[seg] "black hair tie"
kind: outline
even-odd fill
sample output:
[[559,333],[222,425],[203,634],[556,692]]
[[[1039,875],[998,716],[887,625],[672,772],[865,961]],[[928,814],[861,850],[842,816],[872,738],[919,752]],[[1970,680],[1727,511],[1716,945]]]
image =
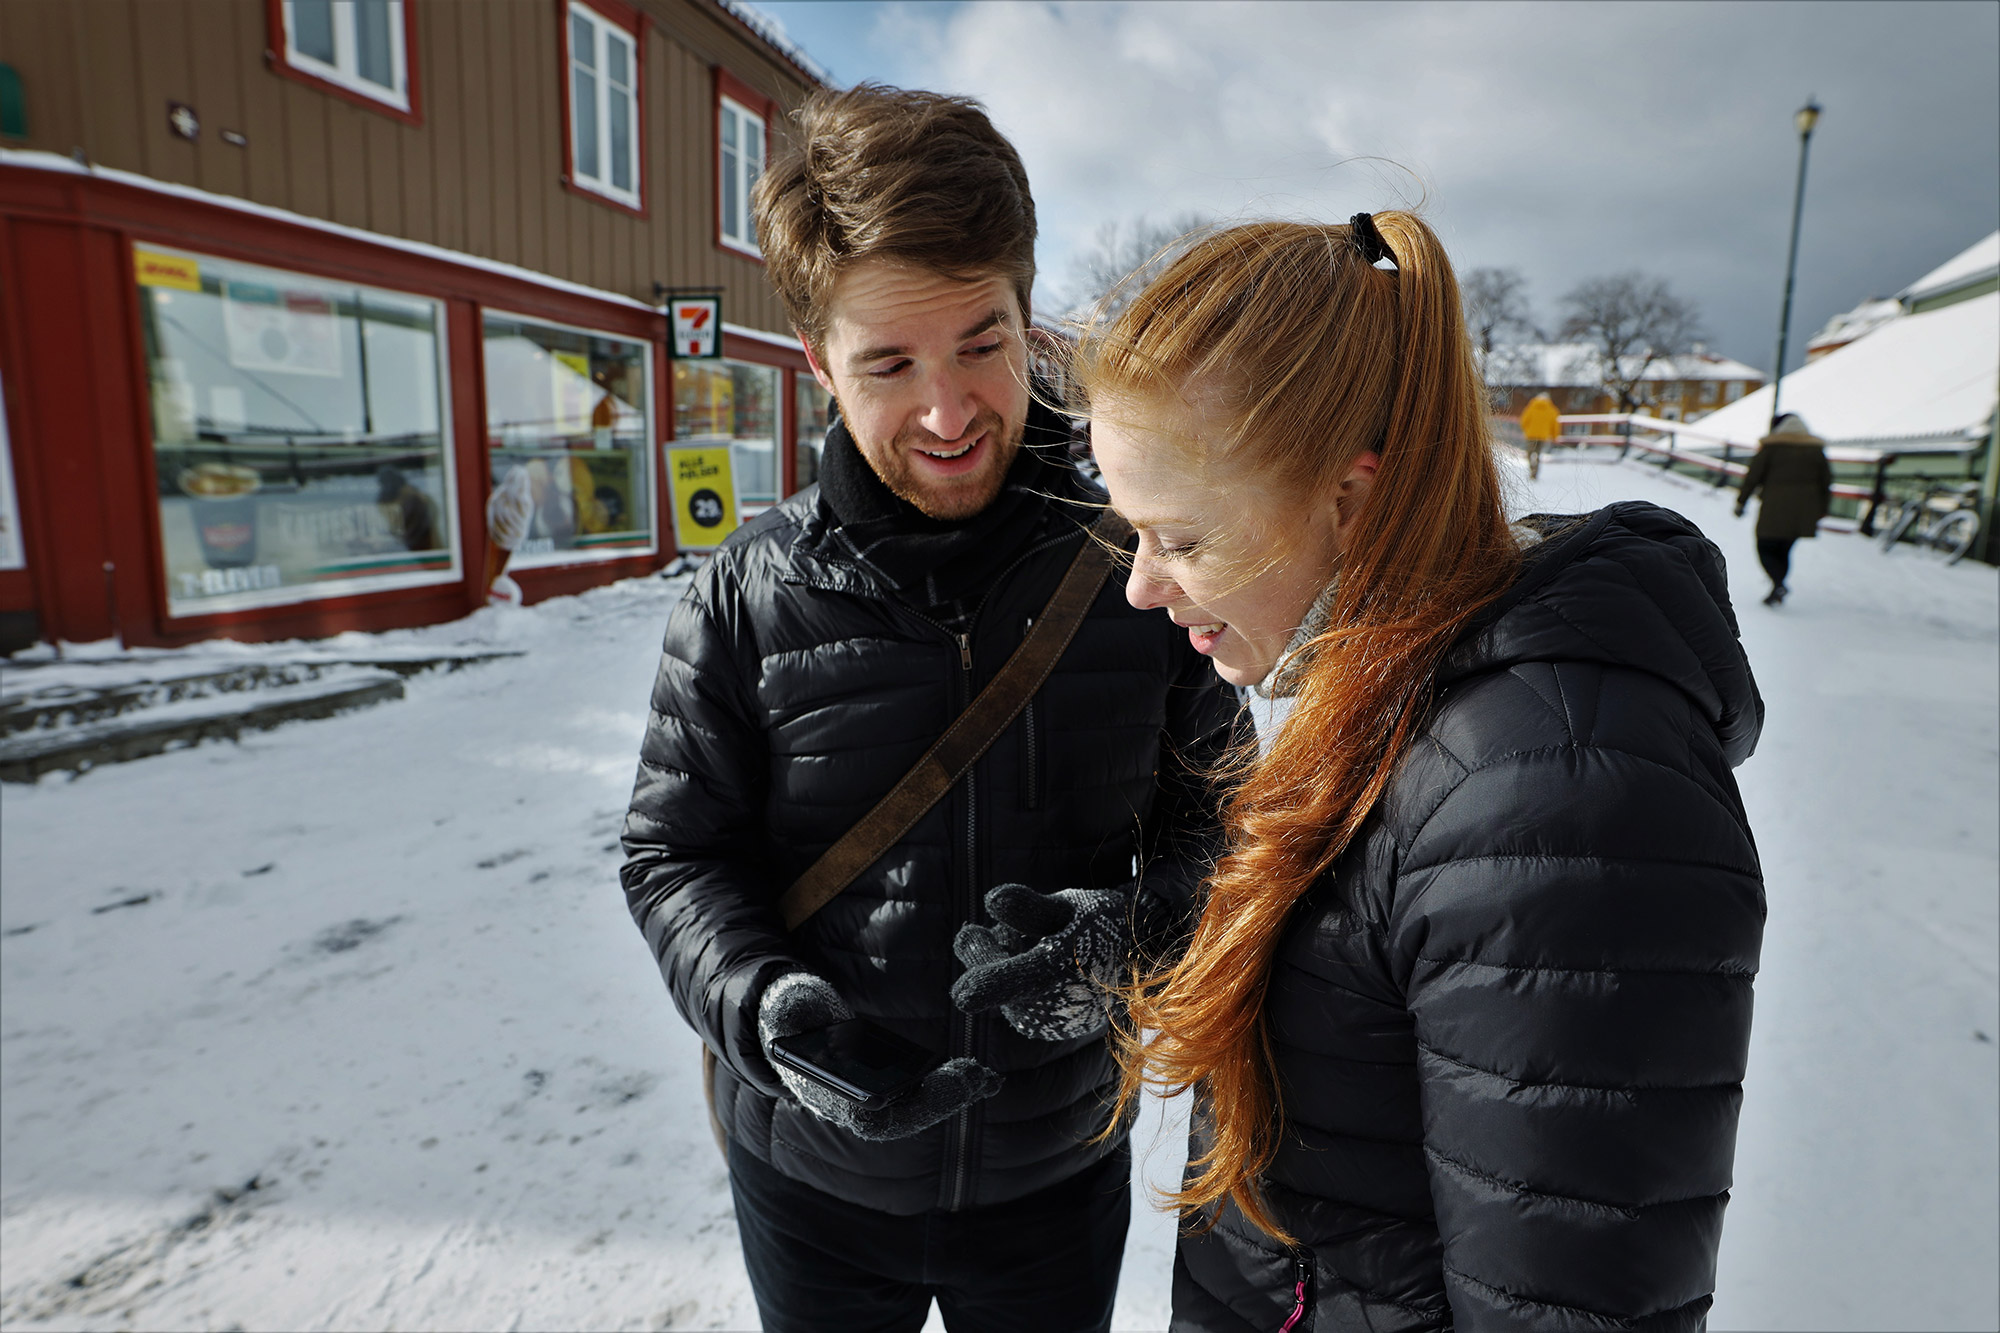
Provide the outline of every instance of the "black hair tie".
[[1385,259],[1393,266],[1400,268],[1399,261],[1376,227],[1372,213],[1362,212],[1351,216],[1350,225],[1352,238],[1358,252],[1365,262],[1372,266]]

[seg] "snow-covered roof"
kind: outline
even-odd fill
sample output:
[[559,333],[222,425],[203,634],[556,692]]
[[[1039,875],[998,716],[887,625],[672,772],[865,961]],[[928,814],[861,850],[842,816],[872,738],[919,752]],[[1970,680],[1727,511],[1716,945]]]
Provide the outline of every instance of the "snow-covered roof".
[[[1602,384],[1601,357],[1590,345],[1582,343],[1516,344],[1495,348],[1483,369],[1490,383],[1507,386],[1562,387],[1594,387]],[[1705,352],[1692,352],[1655,361],[1639,376],[1643,381],[1764,380],[1764,372],[1739,361]],[[1641,358],[1631,357],[1626,364],[1635,366]]]
[[1932,297],[1994,277],[2000,270],[2000,229],[1991,234],[1922,277],[1899,294],[1899,299],[1907,304]]
[[715,0],[719,6],[752,30],[755,35],[803,72],[822,85],[833,86],[831,73],[790,38],[782,21],[745,0]]
[[[2000,291],[1924,313],[1902,316],[1790,373],[1782,380],[1781,410],[1801,415],[1815,434],[1831,442],[1855,444],[1925,439],[1977,440],[1987,433],[2000,389]],[[1774,388],[1768,385],[1702,418],[1701,430],[1747,447],[1767,432]]]
[[1834,316],[1807,342],[1808,350],[1851,342],[1904,313],[1901,302],[1893,298],[1869,298],[1850,310]]

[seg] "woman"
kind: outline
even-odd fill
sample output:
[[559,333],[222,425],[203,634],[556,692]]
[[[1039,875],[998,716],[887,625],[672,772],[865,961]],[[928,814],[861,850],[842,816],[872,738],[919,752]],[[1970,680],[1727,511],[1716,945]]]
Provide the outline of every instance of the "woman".
[[1719,554],[1686,520],[1644,503],[1508,526],[1452,271],[1430,229],[1404,212],[1334,226],[1265,222],[1201,239],[1079,348],[1077,368],[1111,501],[1141,532],[1127,596],[1140,607],[1165,609],[1226,679],[1295,700],[1263,756],[1245,755],[1226,810],[1231,842],[1186,952],[1131,991],[1124,1106],[1146,1085],[1198,1091],[1173,1288],[1176,1330],[1700,1328],[1708,1305],[1731,1161],[1764,909],[1759,865],[1730,770],[1752,751],[1763,709],[1737,638]]
[[1801,417],[1787,413],[1775,423],[1770,434],[1762,438],[1741,482],[1734,512],[1740,518],[1753,495],[1763,491],[1754,531],[1758,557],[1773,586],[1763,603],[1777,607],[1787,598],[1791,548],[1796,540],[1816,537],[1819,520],[1828,513],[1832,482],[1831,468],[1824,452],[1824,441],[1810,432]]

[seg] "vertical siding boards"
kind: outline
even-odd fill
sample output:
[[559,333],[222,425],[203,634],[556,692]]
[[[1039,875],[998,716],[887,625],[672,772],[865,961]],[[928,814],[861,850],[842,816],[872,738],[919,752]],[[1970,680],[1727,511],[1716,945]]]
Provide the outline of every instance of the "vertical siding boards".
[[466,118],[458,41],[463,10],[450,3],[420,4],[418,11],[427,79],[424,132],[432,151],[436,188],[433,201],[435,242],[448,248],[465,250],[465,192],[462,185],[463,141]]
[[489,90],[493,79],[485,58],[485,30],[490,20],[484,8],[461,9],[455,55],[461,81],[461,117],[464,151],[459,178],[465,202],[464,247],[473,254],[494,257],[494,182],[495,130],[489,110]]
[[[10,0],[0,4],[0,51],[22,76],[30,145],[65,154],[89,143],[87,110],[79,90],[81,79],[80,14],[58,0]],[[20,141],[6,140],[8,147],[20,147]]]
[[405,217],[400,152],[402,141],[412,136],[412,131],[401,122],[360,109],[356,126],[360,133],[367,182],[368,226],[373,230],[392,235],[408,236],[412,234]]
[[194,146],[170,131],[167,118],[169,101],[195,102],[189,72],[187,16],[186,5],[169,0],[146,3],[135,1],[126,9],[135,47],[140,56],[137,62],[141,148],[145,174],[161,180],[191,186],[197,184]]
[[510,60],[514,23],[529,17],[519,3],[488,4],[480,11],[481,21],[475,25],[477,41],[468,40],[468,53],[478,59],[487,75],[487,100],[480,119],[492,143],[492,256],[511,263],[521,263],[519,195],[523,184],[522,160],[523,148],[513,130],[513,107],[518,97]]
[[270,71],[268,60],[270,37],[264,9],[253,3],[241,3],[231,6],[241,97],[241,123],[231,126],[245,134],[249,143],[239,151],[245,161],[245,194],[259,203],[282,207],[291,206],[286,166],[289,153],[285,101],[280,87],[285,81]]
[[434,112],[429,103],[433,65],[429,50],[420,33],[411,68],[419,72],[424,99],[425,124],[414,128],[396,124],[398,151],[396,161],[402,200],[402,234],[411,239],[434,243],[437,239],[436,208],[437,183],[433,171],[433,147],[436,137]]
[[139,76],[141,60],[128,0],[92,0],[81,8],[85,42],[80,63],[89,71],[91,82],[86,98],[86,114],[95,145],[86,148],[93,161],[137,172],[147,171],[143,94]]
[[243,6],[207,0],[191,5],[189,38],[192,96],[188,99],[199,115],[202,127],[195,145],[197,182],[203,189],[242,197],[248,192],[246,149],[226,143],[221,134],[225,128],[243,131],[245,123],[242,92],[244,53],[239,51],[238,16]]
[[369,187],[371,183],[366,154],[366,126],[372,114],[342,100],[322,97],[326,107],[326,136],[331,216],[333,221],[363,229],[370,226]]
[[283,151],[288,175],[290,209],[320,218],[332,217],[330,167],[328,153],[328,121],[333,99],[289,79],[279,79],[284,108],[285,140]]
[[549,94],[556,61],[543,5],[530,3],[514,16],[507,58],[512,95],[508,122],[517,154],[519,262],[532,269],[545,269],[548,250],[544,211],[545,197],[559,186],[560,150],[556,137],[548,132],[546,121],[556,110]]

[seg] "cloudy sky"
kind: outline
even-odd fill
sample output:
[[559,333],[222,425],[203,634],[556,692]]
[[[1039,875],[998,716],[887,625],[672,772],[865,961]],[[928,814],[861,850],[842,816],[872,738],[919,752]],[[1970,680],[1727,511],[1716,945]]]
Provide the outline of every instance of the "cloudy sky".
[[1765,368],[1773,358],[1798,144],[1791,115],[1811,95],[1826,109],[1812,140],[1790,365],[1814,328],[1869,295],[1890,295],[2000,225],[2000,5],[1981,0],[1946,3],[1228,3],[1182,0],[1177,3],[829,3],[824,0],[763,0],[759,5],[844,85],[868,78],[977,96],[1022,151],[1038,198],[1042,274],[1058,283],[1103,222],[1199,210],[1226,218],[1276,215],[1327,218],[1419,201],[1462,267],[1515,266],[1527,276],[1538,319],[1558,322],[1561,295],[1582,278],[1635,269],[1664,277],[1701,307],[1713,349]]

